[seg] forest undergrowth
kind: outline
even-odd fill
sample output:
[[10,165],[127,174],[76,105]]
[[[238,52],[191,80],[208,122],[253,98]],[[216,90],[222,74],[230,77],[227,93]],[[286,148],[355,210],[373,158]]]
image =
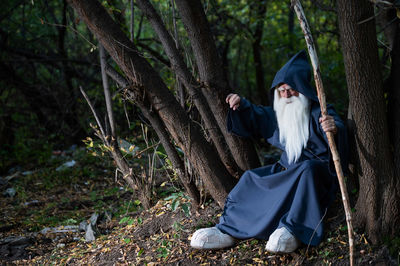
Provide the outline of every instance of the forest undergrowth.
[[[190,210],[190,201],[180,189],[177,181],[166,175],[164,170],[158,173],[152,193],[154,206],[150,209],[144,211],[134,192],[115,178],[115,168],[111,163],[88,154],[84,148],[76,148],[71,151],[55,152],[48,162],[39,166],[30,164],[12,169],[6,177],[2,177],[1,190],[0,243],[0,260],[3,264],[70,265],[219,265],[348,265],[347,229],[342,205],[338,197],[325,219],[326,231],[323,243],[317,247],[302,246],[295,252],[288,254],[274,254],[264,251],[266,241],[253,239],[238,242],[236,246],[228,249],[207,251],[195,250],[190,247],[190,235],[198,228],[213,226],[218,220],[222,212],[212,200],[205,198],[198,210]],[[399,265],[399,258],[394,255],[399,244],[393,243],[389,246],[371,246],[364,235],[356,233],[356,265]],[[92,224],[95,240],[88,242],[88,230],[82,228],[82,224]],[[8,194],[14,189],[14,195]]]

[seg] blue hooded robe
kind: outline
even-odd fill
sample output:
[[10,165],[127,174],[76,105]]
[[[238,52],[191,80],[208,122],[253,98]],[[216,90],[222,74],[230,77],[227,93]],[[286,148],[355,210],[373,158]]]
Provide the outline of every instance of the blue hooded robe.
[[[334,198],[338,187],[336,175],[326,136],[319,122],[321,112],[316,94],[310,84],[310,66],[305,52],[301,51],[290,59],[279,71],[274,78],[271,88],[271,95],[273,100],[273,91],[278,84],[285,83],[311,100],[309,127],[309,139],[300,157],[296,162],[289,164],[284,146],[279,140],[279,132],[275,112],[271,106],[257,106],[242,98],[238,110],[230,109],[227,120],[228,131],[243,137],[262,137],[270,143],[283,151],[280,160],[274,164],[246,171],[226,199],[224,210],[219,222],[216,226],[221,231],[239,239],[257,238],[267,240],[272,232],[276,229],[284,226],[304,244],[317,245],[321,242],[323,234],[323,226],[322,221],[328,206]],[[345,126],[334,110],[332,106],[328,106],[328,114],[334,117],[337,128],[335,138],[341,159],[343,169],[347,169],[347,138]]]

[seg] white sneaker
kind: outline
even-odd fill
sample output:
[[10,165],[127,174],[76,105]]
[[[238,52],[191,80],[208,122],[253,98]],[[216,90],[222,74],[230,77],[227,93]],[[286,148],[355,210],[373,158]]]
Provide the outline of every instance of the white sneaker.
[[236,242],[234,238],[227,234],[222,233],[219,229],[215,227],[209,228],[203,228],[196,231],[193,235],[191,239],[191,246],[196,249],[220,249],[228,247],[233,246]]
[[290,253],[294,251],[298,248],[301,243],[298,239],[294,236],[284,227],[281,228],[277,229],[276,229],[270,236],[268,241],[266,245],[266,250],[270,252],[277,253]]

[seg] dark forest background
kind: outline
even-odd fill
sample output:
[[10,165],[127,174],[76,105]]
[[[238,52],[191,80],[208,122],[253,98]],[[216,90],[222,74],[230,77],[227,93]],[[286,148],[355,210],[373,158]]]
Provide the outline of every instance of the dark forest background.
[[[2,150],[1,171],[3,175],[12,165],[43,160],[52,148],[66,148],[93,134],[88,124],[96,122],[79,90],[79,86],[83,87],[94,100],[97,108],[105,109],[97,42],[66,2],[58,1],[9,1],[2,4],[1,29],[1,46],[2,50],[1,67],[1,138]],[[276,1],[268,1],[258,3],[219,1],[209,1],[207,15],[219,54],[224,64],[224,70],[234,91],[248,98],[255,103],[268,105],[268,90],[276,71],[296,52],[305,48],[304,38],[288,2]],[[348,100],[343,62],[339,44],[339,34],[336,15],[332,8],[326,10],[310,2],[305,4],[309,21],[317,44],[322,68],[323,79],[327,88],[328,99],[345,118],[347,112]],[[171,90],[175,90],[175,79],[163,50],[151,27],[139,9],[135,7],[134,40],[139,50],[153,65],[159,71]],[[131,128],[140,118],[133,105],[125,104],[132,123],[128,128],[123,107],[124,101],[118,93],[118,86],[112,82],[111,90],[114,95],[114,110],[119,131],[125,136],[129,136]],[[123,30],[129,35],[130,8],[129,1],[104,1],[104,5],[113,15]],[[182,24],[178,17],[176,24],[182,51],[187,58],[189,64],[194,64],[191,54],[191,48]],[[166,24],[173,31],[173,15],[170,1],[158,1],[156,4]],[[387,48],[381,44],[382,56]],[[381,59],[387,60],[387,55]],[[262,75],[257,76],[258,70]]]

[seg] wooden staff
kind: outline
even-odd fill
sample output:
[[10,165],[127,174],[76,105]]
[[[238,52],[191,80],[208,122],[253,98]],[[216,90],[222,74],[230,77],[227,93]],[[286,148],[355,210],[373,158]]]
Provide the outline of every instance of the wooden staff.
[[[307,21],[302,7],[299,0],[291,0],[291,4],[295,11],[299,20],[301,28],[304,34],[310,58],[312,63],[315,82],[316,83],[317,93],[321,109],[322,116],[328,115],[326,104],[325,94],[322,81],[319,67],[319,63],[317,55],[311,33],[310,28]],[[349,242],[350,254],[350,265],[353,266],[354,264],[354,258],[353,247],[354,245],[353,230],[351,212],[347,190],[346,183],[345,183],[339,155],[334,138],[334,134],[331,132],[326,132],[327,137],[330,149],[334,163],[340,187],[346,218],[348,229]]]

